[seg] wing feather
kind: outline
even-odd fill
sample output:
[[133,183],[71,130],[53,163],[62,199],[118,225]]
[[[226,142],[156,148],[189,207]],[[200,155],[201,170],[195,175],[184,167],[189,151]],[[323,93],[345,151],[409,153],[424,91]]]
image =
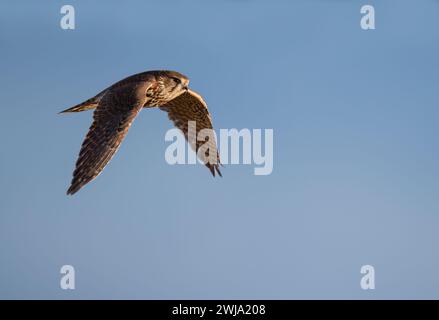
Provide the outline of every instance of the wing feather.
[[86,184],[96,178],[102,171],[117,151],[126,135],[130,126],[137,115],[142,108],[145,102],[144,88],[145,84],[139,83],[130,83],[112,90],[105,95],[93,115],[94,120],[82,145],[73,175],[72,181],[67,193],[72,195],[78,191]]
[[[160,109],[167,112],[170,120],[173,121],[174,125],[182,131],[186,139],[198,156],[210,170],[214,177],[217,172],[221,177],[222,175],[218,167],[221,163],[215,139],[210,139],[206,136],[204,140],[198,141],[197,137],[198,137],[201,130],[206,129],[213,130],[212,119],[206,104],[200,95],[192,90],[188,90],[166,104],[160,107]],[[194,121],[196,125],[196,136],[194,137],[189,136],[188,121]],[[199,149],[204,145],[203,149],[206,150],[205,154],[198,154]],[[210,152],[216,156],[210,157]]]

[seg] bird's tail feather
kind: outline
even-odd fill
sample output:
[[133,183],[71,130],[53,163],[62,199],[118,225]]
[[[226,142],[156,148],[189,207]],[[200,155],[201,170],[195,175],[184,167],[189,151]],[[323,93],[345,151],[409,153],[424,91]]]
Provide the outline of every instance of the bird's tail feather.
[[63,113],[80,112],[96,108],[98,105],[98,103],[95,98],[92,98],[82,103],[67,109],[60,112],[58,113]]

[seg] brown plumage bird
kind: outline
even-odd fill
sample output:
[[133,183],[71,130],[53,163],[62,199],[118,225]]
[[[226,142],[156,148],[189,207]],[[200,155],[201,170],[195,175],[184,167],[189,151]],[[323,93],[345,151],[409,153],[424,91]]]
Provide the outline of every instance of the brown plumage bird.
[[[212,120],[206,104],[201,96],[188,88],[189,80],[186,76],[174,71],[148,71],[128,77],[112,85],[95,96],[78,105],[63,111],[60,113],[79,112],[91,109],[95,109],[93,116],[93,122],[82,145],[73,175],[71,185],[67,191],[67,195],[73,195],[85,185],[99,175],[117,151],[126,135],[133,121],[142,108],[158,107],[167,112],[169,117],[182,132],[188,141],[188,121],[196,121],[196,133],[203,129],[212,129]],[[204,141],[197,141],[190,146],[197,152],[200,146],[205,143],[209,146],[208,150],[205,155],[209,160],[204,162],[214,177],[216,172],[221,176],[219,169],[220,160],[215,141],[210,141],[207,137]],[[209,158],[209,152],[217,155]]]

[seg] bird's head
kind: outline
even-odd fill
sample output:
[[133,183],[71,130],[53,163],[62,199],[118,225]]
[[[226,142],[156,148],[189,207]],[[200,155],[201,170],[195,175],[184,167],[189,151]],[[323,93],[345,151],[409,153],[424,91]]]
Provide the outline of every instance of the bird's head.
[[186,76],[177,72],[173,71],[159,71],[157,79],[161,90],[161,95],[167,98],[168,101],[173,99],[177,97],[181,94],[188,90],[189,80]]

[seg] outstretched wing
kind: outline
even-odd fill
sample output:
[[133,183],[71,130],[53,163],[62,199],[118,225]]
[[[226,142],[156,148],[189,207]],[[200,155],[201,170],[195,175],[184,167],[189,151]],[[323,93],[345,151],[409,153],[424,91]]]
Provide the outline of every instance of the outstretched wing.
[[[160,109],[167,112],[170,120],[173,121],[174,125],[182,131],[186,139],[198,156],[205,164],[214,176],[216,172],[221,176],[222,176],[218,166],[221,164],[212,126],[212,120],[206,104],[200,95],[191,90],[188,90],[171,101],[160,107]],[[195,122],[192,124],[196,125],[196,130],[193,131],[189,129],[189,122]],[[212,135],[208,136],[203,133],[207,132],[202,129],[207,129],[211,130]],[[203,137],[199,136],[201,129]],[[198,141],[197,137],[202,140]],[[198,152],[201,147],[203,149]]]
[[145,83],[130,83],[109,91],[101,100],[93,115],[94,120],[84,141],[77,162],[70,188],[68,189],[67,194],[73,195],[86,184],[98,176],[114,155],[125,137],[134,119],[142,108],[145,102],[146,96]]

